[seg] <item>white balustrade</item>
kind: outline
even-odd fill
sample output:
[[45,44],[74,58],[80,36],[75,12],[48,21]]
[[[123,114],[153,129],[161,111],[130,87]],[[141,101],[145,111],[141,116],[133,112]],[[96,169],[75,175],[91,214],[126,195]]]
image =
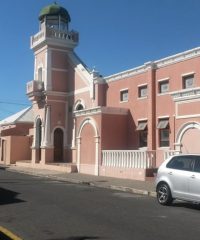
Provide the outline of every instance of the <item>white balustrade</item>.
[[58,29],[46,27],[47,28],[45,28],[33,36],[31,38],[31,47],[33,47],[45,40],[47,38],[54,38],[74,43],[78,43],[79,39],[79,37],[78,32],[72,31],[68,32],[64,32]]
[[176,150],[167,150],[169,151],[165,151],[164,154],[164,160],[168,159],[170,156],[174,156],[175,155],[180,154],[180,151]]
[[102,153],[102,166],[111,167],[133,168],[140,168],[145,169],[154,168],[155,166],[155,151],[150,151],[130,150],[103,150]]

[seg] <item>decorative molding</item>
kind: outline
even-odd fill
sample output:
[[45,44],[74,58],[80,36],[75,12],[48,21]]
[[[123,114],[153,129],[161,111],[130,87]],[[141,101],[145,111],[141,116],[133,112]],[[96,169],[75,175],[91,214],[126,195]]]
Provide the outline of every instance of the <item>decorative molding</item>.
[[174,102],[185,101],[183,100],[199,99],[200,97],[200,87],[196,88],[194,88],[179,90],[180,91],[171,92],[171,95],[174,101]]
[[173,64],[187,60],[192,58],[199,57],[200,55],[200,47],[199,47],[189,50],[164,58],[157,60],[153,62],[148,62],[143,65],[136,67],[132,69],[120,72],[116,74],[111,75],[104,78],[105,82],[108,83],[114,81],[120,80],[122,79],[131,77],[135,75],[141,74],[147,72],[150,67],[152,68],[150,69],[157,69]]
[[128,78],[133,76],[136,75],[141,74],[147,72],[147,69],[145,65],[143,65],[138,67],[125,71],[115,74],[108,76],[104,78],[105,82],[108,83],[114,81],[120,80],[124,78]]
[[158,116],[158,118],[159,120],[169,118],[171,117],[168,115],[164,116]]
[[146,121],[148,121],[148,118],[141,118],[137,119],[137,122]]
[[144,83],[136,86],[139,87],[137,88],[148,86],[148,83]]
[[194,72],[187,72],[189,73],[185,73],[181,75],[182,77],[191,76],[189,75],[194,75],[196,73]]
[[188,59],[194,58],[200,56],[200,47],[198,47],[196,48],[179,53],[162,59],[155,61],[155,63],[157,66],[157,68],[165,67],[165,66],[173,64],[184,61]]
[[200,98],[196,98],[198,99],[193,99],[177,102],[176,101],[175,110],[175,115],[176,119],[180,119],[193,118],[200,117],[200,113],[198,114],[193,114],[183,115],[179,115],[178,111],[178,107],[183,104],[198,102],[200,102]]
[[193,129],[195,128],[200,130],[200,123],[196,122],[187,122],[187,123],[182,125],[179,129],[176,137],[176,144],[181,145],[181,142],[183,137],[185,133],[188,129]]
[[167,77],[165,78],[159,79],[156,81],[160,83],[161,82],[167,81],[171,78]]
[[123,115],[127,115],[129,110],[124,108],[120,108],[106,107],[96,107],[94,108],[86,109],[78,111],[74,111],[74,113],[75,117],[84,116],[100,114],[110,114]]

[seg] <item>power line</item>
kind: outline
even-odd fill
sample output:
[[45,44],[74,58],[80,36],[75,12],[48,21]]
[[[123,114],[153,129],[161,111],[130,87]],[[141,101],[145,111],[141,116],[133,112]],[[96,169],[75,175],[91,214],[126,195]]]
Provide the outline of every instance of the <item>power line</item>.
[[0,104],[4,104],[15,105],[26,106],[30,106],[30,104],[20,103],[14,102],[0,101]]

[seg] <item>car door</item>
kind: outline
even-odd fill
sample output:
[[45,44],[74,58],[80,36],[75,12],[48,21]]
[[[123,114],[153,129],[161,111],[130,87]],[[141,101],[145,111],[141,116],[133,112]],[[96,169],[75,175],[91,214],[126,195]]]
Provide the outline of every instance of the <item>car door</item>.
[[193,201],[198,201],[199,203],[200,199],[200,156],[196,156],[195,159],[194,167],[193,171],[189,177],[189,191],[190,199]]
[[192,170],[191,168],[193,159],[192,159],[187,156],[177,156],[172,159],[167,166],[168,170],[168,179],[170,180],[171,184],[171,188],[172,194],[174,198],[187,199],[189,199],[190,196],[189,191],[189,177],[191,176]]

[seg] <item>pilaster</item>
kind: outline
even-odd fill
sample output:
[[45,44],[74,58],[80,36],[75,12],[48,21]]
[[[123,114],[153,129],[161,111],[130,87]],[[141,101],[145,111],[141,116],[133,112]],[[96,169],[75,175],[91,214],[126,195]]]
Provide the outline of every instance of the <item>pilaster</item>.
[[156,89],[155,72],[156,66],[154,62],[147,62],[145,65],[147,69],[146,75],[148,84],[148,140],[147,138],[148,146],[148,150],[155,150],[156,148]]

